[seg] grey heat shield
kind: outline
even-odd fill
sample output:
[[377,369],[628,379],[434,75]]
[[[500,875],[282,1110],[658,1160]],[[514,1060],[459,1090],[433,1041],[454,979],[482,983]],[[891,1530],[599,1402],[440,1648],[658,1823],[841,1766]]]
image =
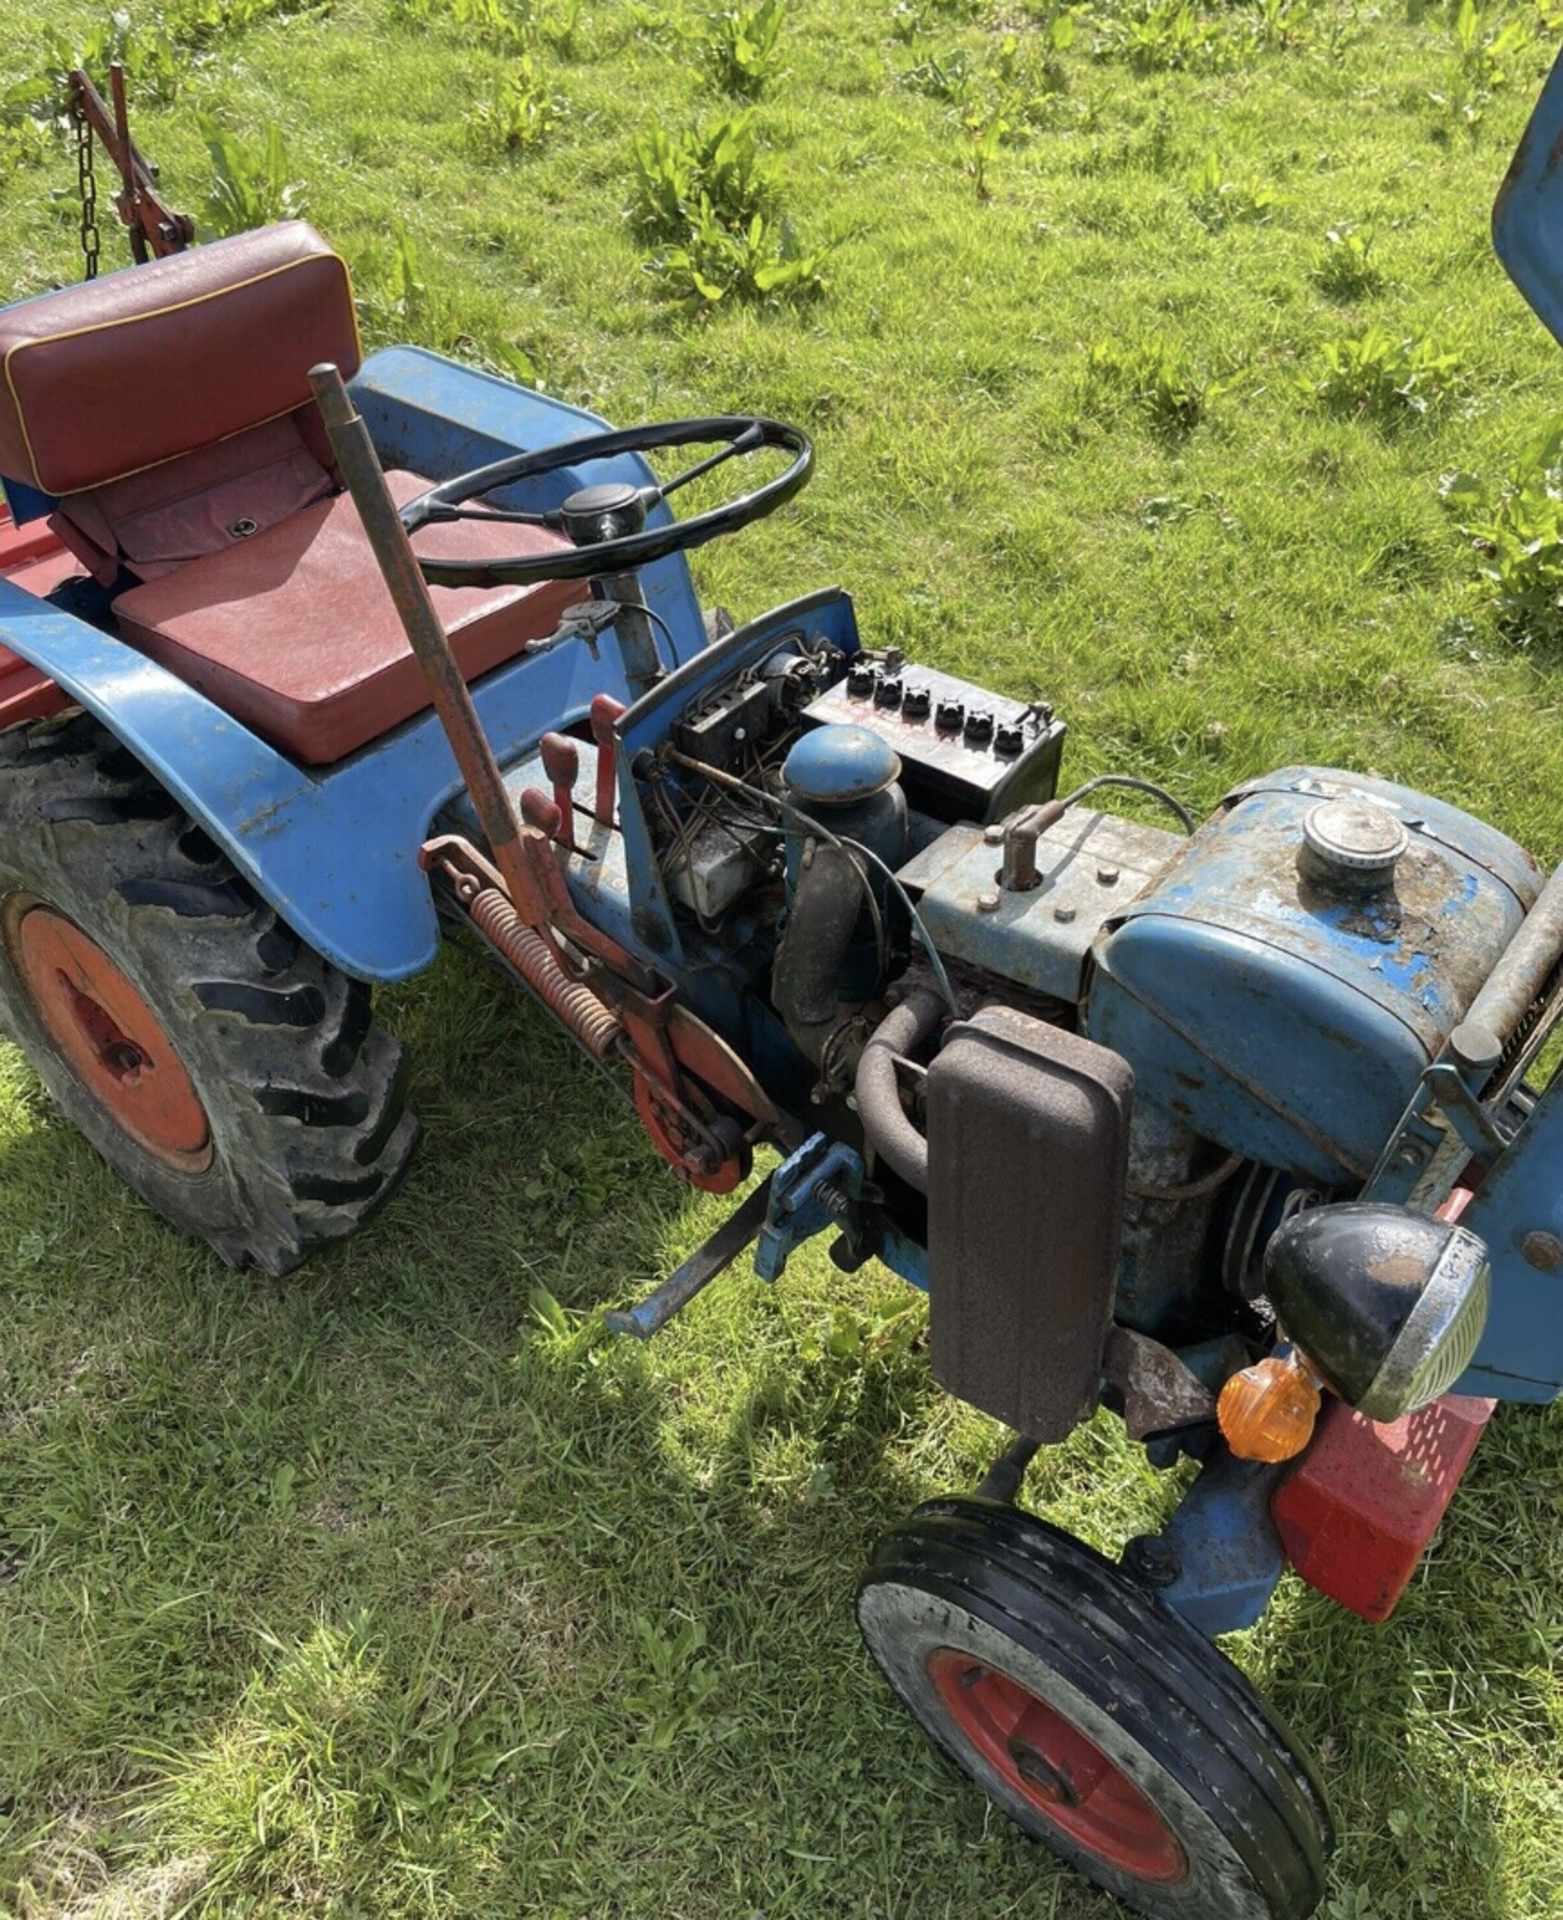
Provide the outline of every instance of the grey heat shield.
[[1133,1073],[1125,1060],[1107,1049],[1012,1009],[994,1007],[953,1028],[927,1074],[928,1186],[932,1368],[937,1380],[951,1392],[1037,1441],[1061,1440],[1097,1406],[1103,1345],[1113,1307],[1125,1195]]

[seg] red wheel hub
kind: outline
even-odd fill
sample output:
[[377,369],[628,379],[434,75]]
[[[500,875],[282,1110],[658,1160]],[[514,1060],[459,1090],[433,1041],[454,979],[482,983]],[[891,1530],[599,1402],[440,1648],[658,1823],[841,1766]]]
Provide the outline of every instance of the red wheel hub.
[[36,1009],[54,1045],[82,1083],[125,1132],[164,1161],[184,1171],[200,1171],[212,1158],[208,1120],[191,1080],[157,1016],[110,956],[75,924],[44,904],[20,897],[8,903],[5,921],[6,940]]
[[948,1713],[967,1741],[1034,1810],[1099,1859],[1148,1883],[1170,1883],[1186,1878],[1190,1866],[1182,1846],[1145,1794],[1060,1711],[1005,1674],[954,1648],[938,1648],[927,1660],[927,1670]]

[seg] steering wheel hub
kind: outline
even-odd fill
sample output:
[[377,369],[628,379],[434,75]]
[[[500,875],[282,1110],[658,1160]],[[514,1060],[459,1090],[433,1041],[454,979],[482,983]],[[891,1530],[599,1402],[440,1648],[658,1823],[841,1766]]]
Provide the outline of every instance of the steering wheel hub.
[[645,524],[646,507],[641,498],[641,490],[628,483],[608,482],[582,488],[568,496],[558,510],[563,530],[577,547],[596,545],[608,540],[639,532]]

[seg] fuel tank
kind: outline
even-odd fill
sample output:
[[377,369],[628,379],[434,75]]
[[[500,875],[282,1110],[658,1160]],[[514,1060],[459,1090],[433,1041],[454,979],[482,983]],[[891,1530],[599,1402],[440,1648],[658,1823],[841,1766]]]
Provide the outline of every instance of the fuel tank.
[[1139,1093],[1225,1148],[1338,1190],[1366,1179],[1418,1080],[1470,1003],[1538,892],[1543,878],[1529,854],[1496,830],[1452,807],[1386,781],[1330,770],[1290,768],[1238,788],[1139,897],[1096,937],[1086,1013],[1087,1033],[1131,1062]]

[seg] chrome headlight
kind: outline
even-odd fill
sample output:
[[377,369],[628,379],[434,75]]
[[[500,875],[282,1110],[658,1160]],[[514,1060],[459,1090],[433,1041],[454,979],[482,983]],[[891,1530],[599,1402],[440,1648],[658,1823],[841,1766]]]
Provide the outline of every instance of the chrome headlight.
[[1306,1211],[1284,1224],[1271,1241],[1265,1256],[1265,1289],[1286,1333],[1340,1397],[1373,1421],[1389,1422],[1430,1403],[1451,1388],[1470,1364],[1486,1323],[1491,1281],[1487,1249],[1481,1240],[1460,1226],[1378,1203],[1344,1203]]

